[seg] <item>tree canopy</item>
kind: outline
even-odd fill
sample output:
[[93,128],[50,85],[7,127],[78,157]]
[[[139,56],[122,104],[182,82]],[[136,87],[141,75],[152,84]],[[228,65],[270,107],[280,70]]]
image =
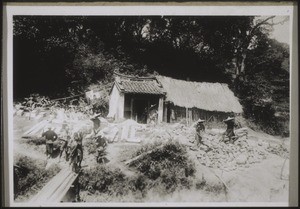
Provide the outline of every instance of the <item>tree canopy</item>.
[[[272,118],[275,113],[275,105],[285,108],[289,98],[289,50],[287,46],[268,37],[272,27],[273,16],[259,18],[251,16],[125,16],[33,16],[14,16],[14,99],[20,98],[32,93],[38,93],[56,97],[73,93],[83,92],[89,85],[99,82],[104,84],[112,81],[112,74],[114,70],[126,74],[141,75],[160,74],[185,80],[228,83],[240,99],[246,109],[245,113],[249,118],[253,118],[257,121],[267,121],[260,118],[257,106],[264,107],[267,103]],[[271,101],[276,101],[276,104],[270,105]]]

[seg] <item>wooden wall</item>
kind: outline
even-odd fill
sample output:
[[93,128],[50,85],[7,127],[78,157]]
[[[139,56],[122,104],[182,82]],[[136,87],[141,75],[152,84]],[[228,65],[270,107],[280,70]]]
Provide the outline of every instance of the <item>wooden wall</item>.
[[185,123],[190,124],[196,121],[200,118],[206,120],[206,122],[220,122],[227,118],[228,117],[230,113],[221,112],[213,111],[207,111],[195,108],[187,108],[171,105],[166,105],[164,106],[168,108],[164,108],[164,121],[167,122],[173,123],[185,121]]

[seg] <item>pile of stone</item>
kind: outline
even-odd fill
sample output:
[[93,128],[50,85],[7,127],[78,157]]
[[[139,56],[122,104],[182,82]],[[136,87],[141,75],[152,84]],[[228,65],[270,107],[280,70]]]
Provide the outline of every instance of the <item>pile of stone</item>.
[[34,94],[29,97],[24,98],[23,102],[15,102],[13,108],[13,112],[14,116],[19,116],[26,117],[29,119],[39,119],[47,117],[61,119],[63,118],[75,121],[78,121],[86,119],[92,114],[92,106],[85,103],[82,99],[78,99],[79,104],[75,106],[63,101],[51,100],[47,97],[41,96],[37,94]]
[[49,113],[42,107],[37,107],[33,109],[28,108],[21,105],[22,104],[18,104],[14,106],[13,113],[14,116],[18,116],[25,117],[29,119],[40,119],[45,117],[49,115]]
[[246,140],[242,138],[238,140],[234,143],[226,143],[215,140],[217,138],[209,138],[204,140],[204,144],[199,147],[199,152],[197,156],[201,164],[213,168],[218,168],[227,171],[234,170],[238,168],[244,167],[248,167],[252,164],[260,162],[267,157],[267,153],[263,147],[250,145]]
[[268,151],[268,152],[279,156],[283,158],[288,158],[289,156],[289,150],[287,148],[284,144],[269,144],[267,148],[266,147],[266,151]]
[[248,140],[248,132],[247,128],[242,128],[235,130],[236,135],[240,137],[233,143],[226,143],[220,141],[222,134],[225,130],[219,129],[207,129],[203,139],[203,144],[199,146],[196,145],[195,138],[195,128],[186,126],[183,124],[178,123],[174,124],[162,124],[155,126],[149,126],[141,132],[142,138],[148,141],[155,140],[166,140],[170,139],[177,140],[186,145],[192,150],[194,151],[198,159],[202,165],[213,168],[217,168],[225,171],[229,171],[243,168],[247,168],[254,164],[259,163],[265,159],[271,153],[281,156],[288,155],[287,149],[280,145],[272,144],[271,142],[267,142],[261,139],[257,138],[253,140]]
[[166,140],[171,138],[189,146],[191,150],[195,151],[198,159],[200,163],[208,167],[221,169],[225,171],[233,170],[244,167],[248,167],[252,164],[258,163],[265,159],[268,154],[266,150],[269,145],[260,141],[256,142],[248,141],[247,138],[247,129],[240,129],[236,130],[237,135],[241,136],[233,143],[228,143],[220,142],[221,134],[226,130],[216,129],[210,129],[206,130],[206,133],[203,138],[203,144],[198,147],[195,141],[195,128],[186,126],[182,124],[178,123],[176,124],[163,124],[163,125],[147,129],[146,132],[151,131],[147,134],[149,139],[157,139]]
[[182,124],[178,123],[174,124],[161,124],[156,126],[150,127],[152,126],[147,126],[147,129],[143,131],[144,138],[148,140],[169,140],[167,139],[179,140],[181,143],[186,144],[190,142],[188,141],[194,140],[195,136],[195,132],[193,127],[188,127]]

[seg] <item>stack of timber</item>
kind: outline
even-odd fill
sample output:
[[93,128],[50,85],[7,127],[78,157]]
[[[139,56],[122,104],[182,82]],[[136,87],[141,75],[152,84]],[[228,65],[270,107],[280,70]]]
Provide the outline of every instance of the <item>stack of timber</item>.
[[78,176],[79,175],[75,173],[70,169],[67,168],[62,170],[47,183],[38,194],[35,195],[30,201],[30,203],[40,204],[55,203],[61,202],[64,197],[71,187]]

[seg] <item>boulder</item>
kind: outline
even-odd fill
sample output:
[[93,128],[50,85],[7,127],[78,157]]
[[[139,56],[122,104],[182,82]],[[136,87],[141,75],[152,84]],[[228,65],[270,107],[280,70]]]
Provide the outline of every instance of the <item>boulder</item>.
[[240,165],[245,164],[247,163],[247,159],[248,159],[247,155],[243,154],[239,155],[236,159],[236,163]]

